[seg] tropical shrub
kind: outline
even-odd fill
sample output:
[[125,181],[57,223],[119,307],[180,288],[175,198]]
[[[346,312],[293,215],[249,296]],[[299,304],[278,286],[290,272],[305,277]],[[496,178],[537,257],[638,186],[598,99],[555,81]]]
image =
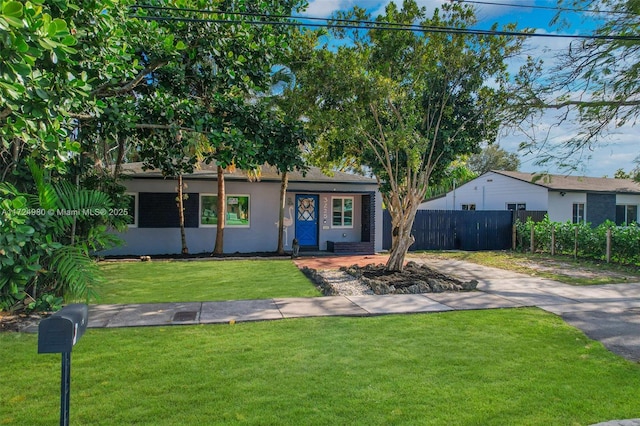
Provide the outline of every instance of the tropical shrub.
[[[18,311],[53,310],[61,306],[63,301],[82,300],[87,301],[97,296],[95,288],[102,281],[97,266],[90,254],[94,251],[110,247],[118,243],[118,239],[106,231],[109,224],[109,212],[113,204],[109,196],[101,191],[77,188],[65,180],[53,183],[46,180],[43,170],[30,163],[36,194],[21,192],[13,185],[7,182],[0,183],[0,310]],[[76,232],[81,223],[92,220],[92,225],[83,233]]]

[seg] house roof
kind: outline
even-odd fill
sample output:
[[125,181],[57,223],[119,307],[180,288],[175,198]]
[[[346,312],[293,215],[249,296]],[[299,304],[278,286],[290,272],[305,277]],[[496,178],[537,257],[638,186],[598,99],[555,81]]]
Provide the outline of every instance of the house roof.
[[582,191],[596,192],[619,193],[640,193],[640,183],[627,179],[601,178],[578,176],[554,175],[548,174],[542,175],[534,173],[519,172],[513,171],[504,171],[492,170],[492,172],[546,188],[553,191],[567,191],[571,192]]
[[[355,174],[337,171],[333,172],[333,176],[328,176],[319,168],[311,166],[304,176],[301,172],[295,171],[289,173],[289,182],[320,183],[337,183],[362,184],[374,185],[378,182],[373,178]],[[143,170],[143,162],[136,162],[134,163],[127,163],[122,165],[122,173],[126,176],[137,179],[152,179],[164,178],[160,169],[149,170]],[[187,179],[217,180],[217,170],[215,164],[199,164],[194,172],[183,176]],[[280,182],[281,175],[274,166],[263,165],[261,169],[258,180],[261,181],[275,181]],[[225,180],[240,180],[247,181],[248,179],[246,172],[237,168],[234,172],[224,172]]]

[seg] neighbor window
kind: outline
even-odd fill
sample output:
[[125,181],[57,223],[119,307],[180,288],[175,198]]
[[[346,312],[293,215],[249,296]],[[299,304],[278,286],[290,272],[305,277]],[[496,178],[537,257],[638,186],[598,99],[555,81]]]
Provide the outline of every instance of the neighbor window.
[[475,211],[476,209],[476,205],[474,204],[462,204],[462,210],[466,210]]
[[127,215],[128,213],[129,218],[127,222],[128,227],[137,227],[137,200],[138,198],[137,193],[124,193],[128,198]]
[[[250,223],[249,211],[250,201],[249,195],[228,195],[226,198],[226,212],[225,225],[231,227],[248,227]],[[219,216],[218,215],[217,207],[218,195],[201,195],[200,210],[200,225],[204,227],[209,226],[217,225]]]
[[585,222],[585,204],[583,203],[574,203],[573,205],[572,222],[576,224]]
[[353,228],[353,211],[354,197],[332,197],[332,223],[333,227]]
[[507,210],[513,211],[520,210],[526,210],[526,203],[507,203]]
[[616,225],[625,225],[633,223],[637,223],[638,217],[638,209],[637,205],[616,205]]

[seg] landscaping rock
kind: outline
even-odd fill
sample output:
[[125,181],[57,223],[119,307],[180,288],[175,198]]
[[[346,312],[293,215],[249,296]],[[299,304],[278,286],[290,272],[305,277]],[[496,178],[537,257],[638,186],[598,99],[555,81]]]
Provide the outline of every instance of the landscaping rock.
[[392,294],[411,294],[471,291],[476,289],[478,282],[474,280],[463,282],[459,280],[445,275],[430,268],[426,265],[419,264],[415,262],[408,262],[403,271],[387,271],[384,264],[371,264],[361,267],[355,265],[339,268],[342,272],[351,276],[371,289],[372,293],[377,295]]

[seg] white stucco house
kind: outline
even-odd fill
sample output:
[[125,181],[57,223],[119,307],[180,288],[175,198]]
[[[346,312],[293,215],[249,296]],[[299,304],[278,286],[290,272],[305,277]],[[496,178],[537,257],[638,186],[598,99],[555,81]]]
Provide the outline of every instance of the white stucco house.
[[551,175],[537,176],[532,173],[508,171],[490,171],[436,199],[429,200],[421,204],[420,209],[429,210],[517,210],[546,211],[551,221],[558,222],[587,222],[595,226],[609,219],[619,224],[638,222],[638,206],[640,206],[640,183],[625,179],[600,178],[577,176]]
[[[382,199],[375,179],[353,174],[336,172],[331,176],[324,175],[319,168],[311,168],[304,176],[297,172],[290,173],[286,201],[284,224],[285,249],[291,251],[293,239],[297,238],[301,250],[327,250],[339,253],[371,254],[382,249],[382,213]],[[217,177],[215,165],[203,165],[193,173],[183,176],[188,197],[184,202],[186,237],[190,253],[210,253],[214,248],[217,220],[225,220],[224,253],[274,252],[277,248],[279,212],[280,175],[273,167],[262,167],[260,179],[250,181],[244,171],[240,170],[225,174],[226,217],[220,218],[217,214]],[[139,255],[176,254],[181,252],[181,244],[178,209],[176,204],[177,179],[163,178],[159,170],[143,170],[141,163],[124,164],[122,182],[131,198],[130,210],[132,219],[127,231],[119,234],[125,245],[99,253],[103,255]]]

